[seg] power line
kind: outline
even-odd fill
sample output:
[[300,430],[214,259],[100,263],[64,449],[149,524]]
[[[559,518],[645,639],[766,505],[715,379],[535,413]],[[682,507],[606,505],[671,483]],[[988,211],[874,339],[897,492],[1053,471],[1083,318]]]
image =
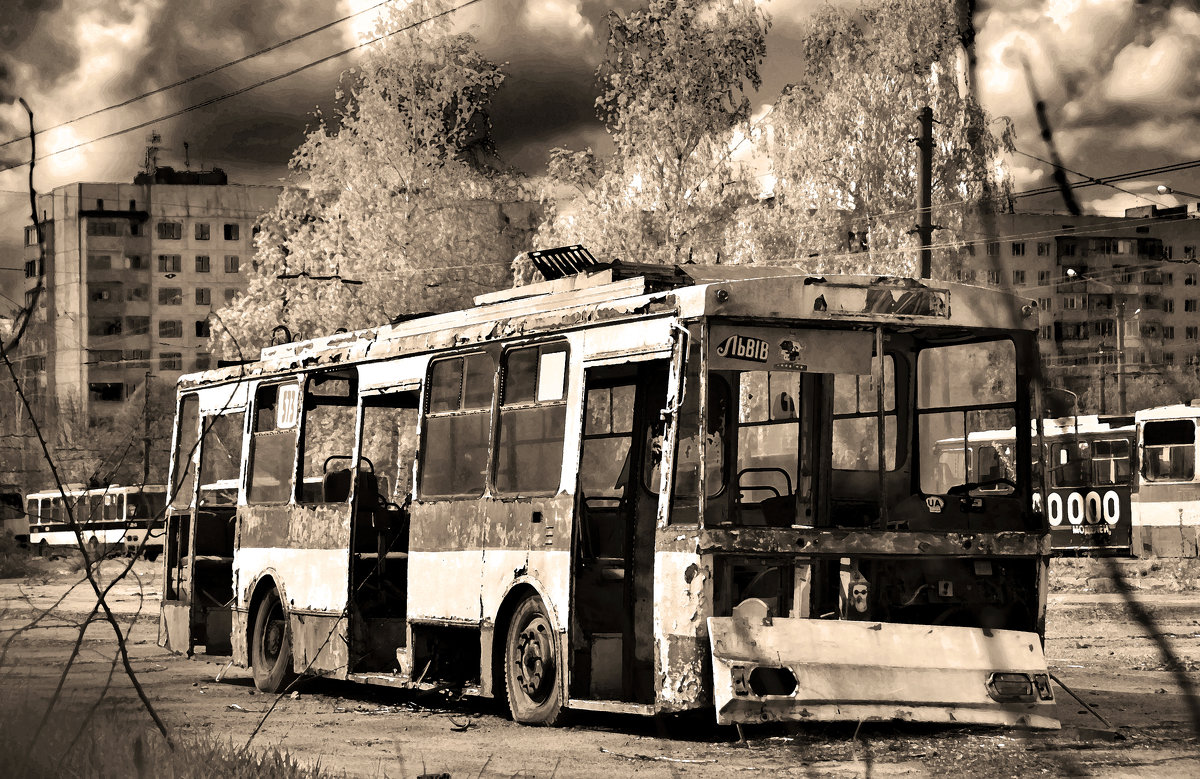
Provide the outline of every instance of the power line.
[[[388,4],[391,0],[384,0],[377,4],[312,29],[207,70],[127,99],[121,102],[109,105],[37,131],[34,135],[41,135],[85,119],[126,106],[149,97],[192,82],[275,50],[308,37]],[[0,149],[25,139],[29,136],[22,136],[0,143]]]
[[[207,107],[264,86],[287,78],[393,36],[416,28],[439,18],[447,16],[483,0],[465,0],[465,2],[359,44],[312,61],[283,73],[259,81],[249,85],[137,124],[129,127],[47,153],[37,157],[36,161],[44,160],[56,155],[71,151],[96,143],[146,128],[156,123],[172,119],[195,110]],[[25,161],[0,167],[0,173],[29,164]]]

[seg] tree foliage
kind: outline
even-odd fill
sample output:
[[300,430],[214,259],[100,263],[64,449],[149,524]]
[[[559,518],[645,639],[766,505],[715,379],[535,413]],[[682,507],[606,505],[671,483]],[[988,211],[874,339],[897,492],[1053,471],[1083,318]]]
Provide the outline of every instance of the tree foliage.
[[967,87],[967,65],[955,0],[875,0],[856,8],[826,5],[815,13],[802,38],[804,68],[798,81],[786,90],[758,135],[760,152],[769,159],[776,182],[773,201],[744,208],[730,238],[737,260],[756,263],[773,258],[805,258],[820,270],[916,274],[917,238],[911,233],[916,222],[919,110],[930,105],[934,115],[933,202],[934,246],[959,246],[970,204],[1003,204],[1010,187],[999,161],[1012,142],[1005,125],[998,132]]
[[700,261],[715,256],[725,224],[744,195],[744,188],[734,181],[727,145],[734,129],[748,119],[751,109],[749,94],[761,84],[758,69],[764,55],[769,20],[753,0],[651,0],[646,8],[623,15],[611,11],[606,56],[598,71],[602,91],[596,106],[615,148],[610,158],[600,159],[591,151],[552,150],[548,179],[556,192],[568,186],[576,194],[570,203],[548,213],[538,235],[542,246],[583,243],[601,257],[618,257],[633,261]]
[[440,2],[416,0],[402,7],[390,6],[373,35],[409,27],[371,46],[357,67],[344,74],[335,117],[319,121],[290,160],[291,180],[273,210],[264,216],[256,239],[257,253],[246,293],[221,313],[214,334],[215,348],[227,357],[252,356],[279,323],[305,337],[380,324],[403,314],[459,307],[473,295],[508,283],[510,257],[526,242],[511,206],[531,199],[520,180],[499,170],[492,146],[488,103],[505,78],[498,66],[478,54],[470,35],[452,33],[445,18],[419,23],[444,8]]

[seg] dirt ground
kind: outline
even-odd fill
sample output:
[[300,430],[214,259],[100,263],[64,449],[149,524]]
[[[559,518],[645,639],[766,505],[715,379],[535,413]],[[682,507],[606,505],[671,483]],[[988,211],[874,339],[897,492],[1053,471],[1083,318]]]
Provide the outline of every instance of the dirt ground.
[[[115,587],[108,603],[126,625],[137,615],[129,637],[133,663],[155,707],[175,733],[209,735],[241,745],[276,704],[254,741],[255,747],[279,746],[304,762],[315,762],[339,775],[404,777],[445,773],[453,777],[696,776],[926,776],[954,774],[965,777],[1092,776],[1200,776],[1200,749],[1191,723],[1200,681],[1200,600],[1190,568],[1128,564],[1120,567],[1136,588],[1131,601],[1115,591],[1102,564],[1055,561],[1046,646],[1051,671],[1109,723],[1102,722],[1060,688],[1055,688],[1063,731],[1034,733],[1001,729],[939,727],[892,723],[747,728],[744,745],[733,731],[694,721],[666,721],[624,716],[577,715],[563,728],[545,729],[515,726],[496,705],[480,700],[458,700],[317,680],[278,700],[255,691],[248,672],[205,657],[187,659],[167,653],[156,645],[160,566],[137,562],[134,577]],[[0,580],[0,709],[25,705],[36,718],[52,693],[94,598],[64,563],[47,563],[37,576]],[[87,708],[104,690],[115,651],[110,625],[91,624],[63,691],[68,705]],[[134,692],[119,670],[106,696],[134,711]],[[34,617],[53,607],[49,614],[29,628]],[[111,574],[117,563],[105,563],[104,573]]]

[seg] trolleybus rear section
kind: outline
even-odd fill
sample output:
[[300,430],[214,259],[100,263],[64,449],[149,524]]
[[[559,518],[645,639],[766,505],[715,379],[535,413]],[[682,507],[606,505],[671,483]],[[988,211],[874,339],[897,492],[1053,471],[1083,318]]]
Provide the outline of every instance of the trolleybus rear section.
[[[569,709],[665,713],[713,706],[718,722],[885,718],[1057,727],[1042,651],[1049,538],[1032,501],[1031,385],[1037,366],[1035,327],[1027,302],[996,291],[899,279],[807,276],[781,270],[641,267],[614,263],[478,298],[475,308],[265,349],[258,362],[181,378],[178,393],[160,642],[175,651],[230,652],[264,690],[281,690],[296,673],[406,687],[445,685],[506,699],[516,720],[546,725]],[[1003,480],[979,481],[967,465],[935,452],[934,442],[1014,428],[1012,471]]]

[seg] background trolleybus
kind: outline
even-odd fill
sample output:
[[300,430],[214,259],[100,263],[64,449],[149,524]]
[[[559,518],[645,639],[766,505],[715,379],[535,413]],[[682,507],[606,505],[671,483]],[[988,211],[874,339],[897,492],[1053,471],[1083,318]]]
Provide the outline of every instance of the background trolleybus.
[[51,490],[28,494],[25,503],[30,525],[30,545],[42,555],[57,551],[77,549],[76,527],[70,523],[73,518],[87,546],[98,554],[118,550],[127,554],[141,549],[147,560],[156,560],[163,547],[166,487],[162,485],[116,486],[88,489],[80,485],[71,485],[63,491]]

